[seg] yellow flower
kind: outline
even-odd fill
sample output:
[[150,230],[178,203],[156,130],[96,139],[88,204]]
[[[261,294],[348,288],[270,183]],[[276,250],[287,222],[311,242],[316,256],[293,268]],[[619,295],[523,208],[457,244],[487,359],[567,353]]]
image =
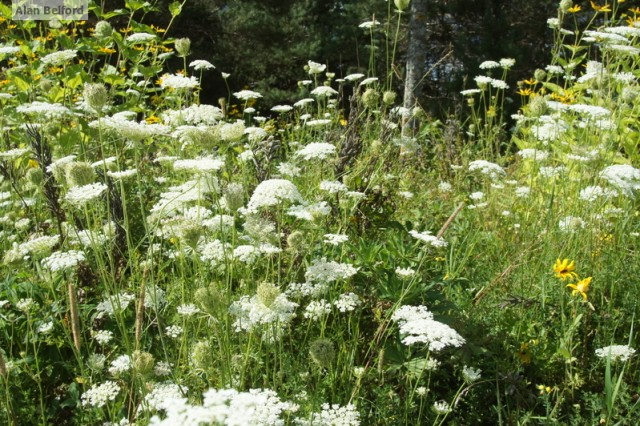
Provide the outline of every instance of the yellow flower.
[[568,12],[572,13],[576,13],[580,11],[582,9],[580,5],[575,5],[573,6],[567,10]]
[[530,96],[534,93],[531,89],[527,88],[523,88],[519,90],[516,93],[522,96]]
[[554,272],[556,277],[565,280],[568,278],[572,280],[578,278],[577,274],[575,271],[575,262],[565,258],[564,260],[557,259],[553,267]]
[[573,289],[572,295],[580,294],[583,298],[583,300],[587,301],[587,291],[588,293],[590,282],[591,284],[592,277],[588,277],[579,281],[575,284],[568,284],[567,287]]
[[161,122],[160,118],[154,115],[148,117],[144,120],[149,124],[152,124]]
[[605,6],[600,6],[596,5],[592,0],[591,3],[591,7],[597,12],[611,12],[611,7],[607,4],[603,5]]

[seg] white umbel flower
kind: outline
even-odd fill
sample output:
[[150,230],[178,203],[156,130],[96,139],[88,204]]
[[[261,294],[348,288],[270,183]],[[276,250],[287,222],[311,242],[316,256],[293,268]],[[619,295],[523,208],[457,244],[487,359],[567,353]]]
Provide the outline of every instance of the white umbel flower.
[[397,322],[399,325],[400,334],[403,335],[402,343],[408,346],[416,344],[426,344],[431,351],[438,352],[449,346],[460,347],[465,343],[465,339],[460,336],[456,331],[447,325],[439,322],[433,319],[433,314],[424,306],[411,306],[405,305],[397,309],[392,316],[392,320]]
[[82,208],[89,203],[97,199],[107,190],[107,186],[102,183],[93,183],[88,185],[78,186],[70,188],[65,198],[65,200],[75,207],[78,208]]
[[295,185],[290,181],[283,179],[270,179],[262,182],[256,187],[248,203],[247,208],[247,212],[256,212],[261,208],[275,206],[285,201],[296,203],[303,203],[303,198]]

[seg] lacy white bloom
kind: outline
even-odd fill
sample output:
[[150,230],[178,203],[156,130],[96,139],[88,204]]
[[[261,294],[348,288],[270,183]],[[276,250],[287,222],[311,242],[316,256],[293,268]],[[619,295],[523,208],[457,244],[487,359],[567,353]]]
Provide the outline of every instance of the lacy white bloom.
[[357,273],[358,269],[349,264],[340,263],[333,261],[327,261],[325,257],[321,259],[314,259],[304,275],[308,282],[314,282],[327,283],[342,279],[347,279]]
[[340,192],[344,192],[348,191],[348,187],[343,183],[338,181],[326,181],[326,180],[321,182],[319,186],[321,190],[326,191],[332,194],[336,194]]
[[500,66],[504,69],[508,69],[515,65],[515,59],[509,58],[501,58],[499,62]]
[[399,277],[404,278],[409,278],[413,276],[416,272],[414,269],[410,268],[403,268],[397,267],[399,268],[396,268],[395,272]]
[[44,64],[54,66],[61,66],[65,64],[73,59],[77,56],[77,50],[63,50],[59,51],[53,52],[43,57],[40,61]]
[[215,69],[215,66],[209,62],[205,60],[194,60],[189,65],[189,67],[195,68],[193,69],[197,71],[204,70],[208,70]]
[[14,160],[27,153],[31,151],[30,150],[25,148],[15,148],[7,151],[1,152],[0,153],[0,158],[6,160]]
[[370,29],[376,26],[380,25],[380,22],[374,19],[370,21],[367,21],[363,22],[357,26],[360,28],[365,29]]
[[619,189],[627,196],[633,196],[633,192],[640,189],[640,169],[637,169],[630,165],[626,164],[614,165],[606,167],[600,174],[600,177]]
[[[330,119],[316,119],[312,120],[309,120],[305,122],[305,126],[310,127],[320,127],[325,126],[331,124],[332,120]],[[303,119],[303,115],[299,118]]]
[[35,237],[19,245],[18,250],[25,255],[30,255],[38,258],[48,254],[53,248],[60,240],[60,235],[53,235],[51,236],[45,236]]
[[132,43],[132,44],[149,42],[150,41],[155,40],[156,36],[152,34],[146,33],[134,33],[126,37],[125,41]]
[[330,143],[322,142],[314,142],[307,145],[303,148],[301,150],[297,151],[295,155],[302,157],[304,160],[319,159],[324,159],[335,154],[336,152],[336,147]]
[[196,314],[200,312],[200,309],[196,307],[193,303],[189,304],[183,304],[177,307],[177,313],[182,316],[188,317]]
[[56,252],[41,261],[43,267],[53,272],[68,270],[77,266],[80,262],[85,260],[84,252],[73,250],[65,252]]
[[106,405],[110,401],[114,401],[121,389],[117,383],[112,381],[107,381],[99,385],[95,385],[81,395],[82,406],[88,406],[100,408]]
[[500,63],[497,63],[499,62],[488,60],[490,61],[485,61],[480,64],[479,67],[481,69],[489,69],[498,68],[500,67]]
[[311,301],[307,306],[303,315],[304,317],[313,321],[317,321],[331,312],[331,304],[327,302],[323,299],[317,301]]
[[[118,311],[125,310],[131,302],[136,298],[132,295],[127,293],[121,293],[108,297],[98,304],[96,307],[97,313],[96,318],[100,319],[107,315],[111,317]],[[146,307],[146,300],[145,305]]]
[[292,106],[288,105],[277,105],[273,107],[272,106],[271,111],[281,113],[285,113],[290,111],[294,108]]
[[295,315],[294,311],[298,304],[294,302],[289,301],[284,293],[280,293],[272,300],[264,300],[258,295],[250,297],[244,295],[239,301],[233,302],[228,311],[237,318],[233,325],[237,331],[250,331],[261,325],[272,324],[276,324],[283,329],[291,320]]
[[287,215],[293,216],[299,219],[303,220],[312,221],[319,217],[330,215],[331,209],[326,201],[321,202],[308,205],[301,205],[291,206],[287,211]]
[[298,203],[302,203],[303,199],[296,186],[290,181],[283,179],[272,179],[261,182],[255,189],[248,203],[247,208],[247,212],[254,212],[263,207],[275,206],[284,201],[288,201]]
[[465,365],[463,368],[462,373],[464,379],[466,383],[472,383],[480,379],[481,377],[481,370],[472,368]]
[[219,425],[240,426],[244,425],[267,426],[281,426],[286,423],[282,416],[284,412],[291,412],[297,409],[296,405],[281,401],[275,392],[271,390],[252,389],[247,392],[239,392],[234,389],[225,389],[221,390],[211,389],[203,394],[203,405],[191,405],[186,398],[177,395],[164,398],[157,398],[154,402],[156,410],[162,410],[165,414],[162,419],[158,416],[152,417],[149,426],[199,425]]
[[403,335],[402,343],[408,346],[415,344],[426,344],[431,351],[438,352],[448,346],[459,347],[465,343],[465,339],[460,336],[457,332],[450,327],[433,319],[433,314],[424,306],[412,306],[404,305],[394,312],[392,316],[392,320],[398,322],[401,335]]
[[506,174],[503,168],[496,164],[485,160],[475,160],[469,163],[469,171],[474,171],[478,170],[483,174],[490,176],[493,180],[500,176],[504,176]]
[[314,62],[310,60],[308,61],[308,65],[309,71],[308,69],[309,74],[318,74],[326,70],[326,65]]
[[96,120],[88,124],[94,129],[99,127],[122,136],[122,137],[136,141],[159,135],[165,135],[170,133],[170,127],[158,123],[148,124],[146,121],[138,122],[131,120],[135,116],[127,112],[114,114],[112,117],[104,117],[100,120]]
[[338,92],[334,89],[329,86],[319,86],[317,87],[311,91],[311,94],[317,96],[321,97],[326,96],[331,96],[338,95]]
[[434,402],[432,409],[437,415],[444,415],[450,413],[452,410],[450,406],[446,401],[442,400],[440,401]]
[[129,178],[135,176],[137,173],[137,169],[127,169],[129,170],[117,171],[107,171],[107,176],[108,176],[116,180],[121,180]]
[[121,355],[112,361],[108,369],[109,373],[115,376],[128,371],[132,368],[131,356],[127,355]]
[[262,97],[263,96],[259,93],[254,91],[248,90],[243,90],[241,91],[233,93],[235,97],[241,100],[246,101],[250,100],[251,99],[257,99]]
[[469,197],[471,200],[478,201],[484,198],[484,193],[480,191],[469,194]]
[[183,89],[193,89],[199,86],[198,80],[195,76],[188,77],[178,74],[164,74],[160,79],[160,85],[162,88]]
[[627,345],[612,345],[604,348],[596,349],[595,354],[600,358],[604,359],[609,358],[613,361],[627,361],[634,355],[636,350]]
[[108,330],[102,330],[94,331],[92,330],[91,334],[92,336],[96,341],[99,345],[103,346],[109,343],[113,338],[113,332],[112,332]]
[[51,103],[36,101],[33,102],[19,105],[16,109],[17,112],[29,114],[51,121],[59,120],[63,116],[71,115],[71,110],[59,103]]
[[182,326],[176,325],[170,325],[165,328],[165,334],[169,337],[176,339],[182,334],[183,330]]
[[354,405],[350,404],[343,407],[337,404],[330,405],[326,403],[322,405],[322,411],[318,413],[312,413],[309,420],[301,419],[296,419],[296,423],[303,426],[360,426],[360,418],[359,413]]
[[301,168],[293,165],[293,164],[285,162],[278,164],[276,168],[281,175],[288,177],[295,177],[299,176],[301,172]]
[[521,150],[516,154],[520,156],[524,159],[531,159],[540,161],[543,160],[547,159],[549,154],[548,151],[544,151],[530,148],[526,148]]
[[298,101],[293,104],[294,107],[299,108],[303,107],[312,103],[316,101],[312,98],[305,98]]
[[87,184],[89,185],[78,186],[70,188],[65,198],[65,200],[75,207],[80,208],[97,199],[108,189],[107,185],[100,183]]
[[218,158],[208,157],[202,157],[204,158],[190,159],[186,159],[176,160],[173,164],[174,170],[185,170],[194,173],[206,173],[219,170],[225,165],[224,160]]
[[18,46],[0,46],[0,55],[12,55],[17,53],[21,51],[21,48]]
[[365,86],[374,83],[378,81],[378,78],[376,77],[370,77],[363,80],[359,83],[359,86]]
[[417,239],[433,246],[434,247],[445,247],[449,244],[443,239],[433,235],[428,231],[420,232],[413,230],[409,231],[410,235]]
[[162,116],[165,124],[174,126],[185,125],[206,125],[211,126],[217,124],[223,117],[222,110],[219,108],[211,105],[203,104],[195,104],[186,108],[178,110],[168,110],[162,113]]
[[586,224],[582,218],[572,216],[568,216],[561,219],[560,220],[558,225],[561,231],[566,232],[574,232],[577,230],[585,228]]
[[334,306],[342,313],[350,312],[354,311],[357,307],[361,305],[362,303],[359,297],[355,293],[349,292],[351,293],[341,294],[340,297],[334,302]]
[[579,198],[584,201],[593,202],[600,198],[606,198],[606,199],[615,197],[618,195],[617,191],[609,189],[605,189],[599,186],[588,186],[580,191]]
[[325,234],[324,237],[324,242],[331,245],[337,246],[349,240],[349,239],[348,235],[340,234]]

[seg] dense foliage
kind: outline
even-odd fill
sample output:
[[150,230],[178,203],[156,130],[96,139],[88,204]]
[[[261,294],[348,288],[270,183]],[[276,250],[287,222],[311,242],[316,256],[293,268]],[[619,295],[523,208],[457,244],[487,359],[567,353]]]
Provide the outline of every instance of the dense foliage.
[[[219,425],[582,424],[637,424],[639,400],[636,312],[640,287],[639,144],[640,9],[622,2],[581,6],[564,0],[544,23],[552,41],[549,63],[514,86],[517,59],[495,55],[478,62],[461,94],[469,120],[434,121],[422,108],[401,108],[394,69],[402,31],[377,32],[383,20],[403,24],[393,5],[384,3],[388,15],[368,23],[370,54],[365,65],[338,73],[335,63],[300,57],[286,72],[298,81],[295,100],[265,108],[269,85],[234,88],[230,70],[193,53],[194,41],[174,35],[186,7],[127,0],[122,10],[93,6],[90,21],[10,21],[11,9],[0,5],[0,94],[2,139],[0,149],[0,424]],[[294,24],[272,20],[270,8],[284,7],[281,16],[303,20],[304,12],[287,3],[265,2],[243,26],[263,20],[280,25],[273,31],[293,32]],[[203,102],[204,87],[212,80],[226,88],[220,104]],[[522,100],[511,138],[506,135],[508,98]],[[170,14],[166,22],[148,20],[161,12]],[[277,100],[284,89],[271,74]]]

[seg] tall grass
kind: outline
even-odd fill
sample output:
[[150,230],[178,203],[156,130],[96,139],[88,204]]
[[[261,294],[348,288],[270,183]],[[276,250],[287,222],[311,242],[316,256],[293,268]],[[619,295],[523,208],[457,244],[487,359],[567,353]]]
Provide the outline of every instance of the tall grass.
[[[3,265],[0,286],[0,421],[4,424],[380,424],[635,424],[638,385],[635,318],[639,291],[638,143],[640,11],[623,2],[581,9],[564,0],[550,26],[557,39],[549,66],[522,83],[508,80],[512,60],[493,58],[482,64],[473,88],[461,93],[469,108],[466,122],[454,116],[446,124],[398,106],[389,84],[394,74],[337,76],[325,65],[311,61],[301,73],[300,102],[265,110],[256,91],[230,91],[219,107],[199,104],[200,83],[221,70],[189,56],[187,43],[142,20],[152,6],[132,1],[116,12],[92,8],[100,23],[11,21],[9,8],[0,6],[2,46],[0,186]],[[367,27],[374,44],[392,49],[381,54],[395,66],[398,31],[406,15],[392,14],[384,23]],[[519,115],[504,118],[503,103],[519,96],[524,103]],[[181,56],[184,70],[168,70],[171,55]],[[419,122],[415,135],[402,129],[409,118]]]

